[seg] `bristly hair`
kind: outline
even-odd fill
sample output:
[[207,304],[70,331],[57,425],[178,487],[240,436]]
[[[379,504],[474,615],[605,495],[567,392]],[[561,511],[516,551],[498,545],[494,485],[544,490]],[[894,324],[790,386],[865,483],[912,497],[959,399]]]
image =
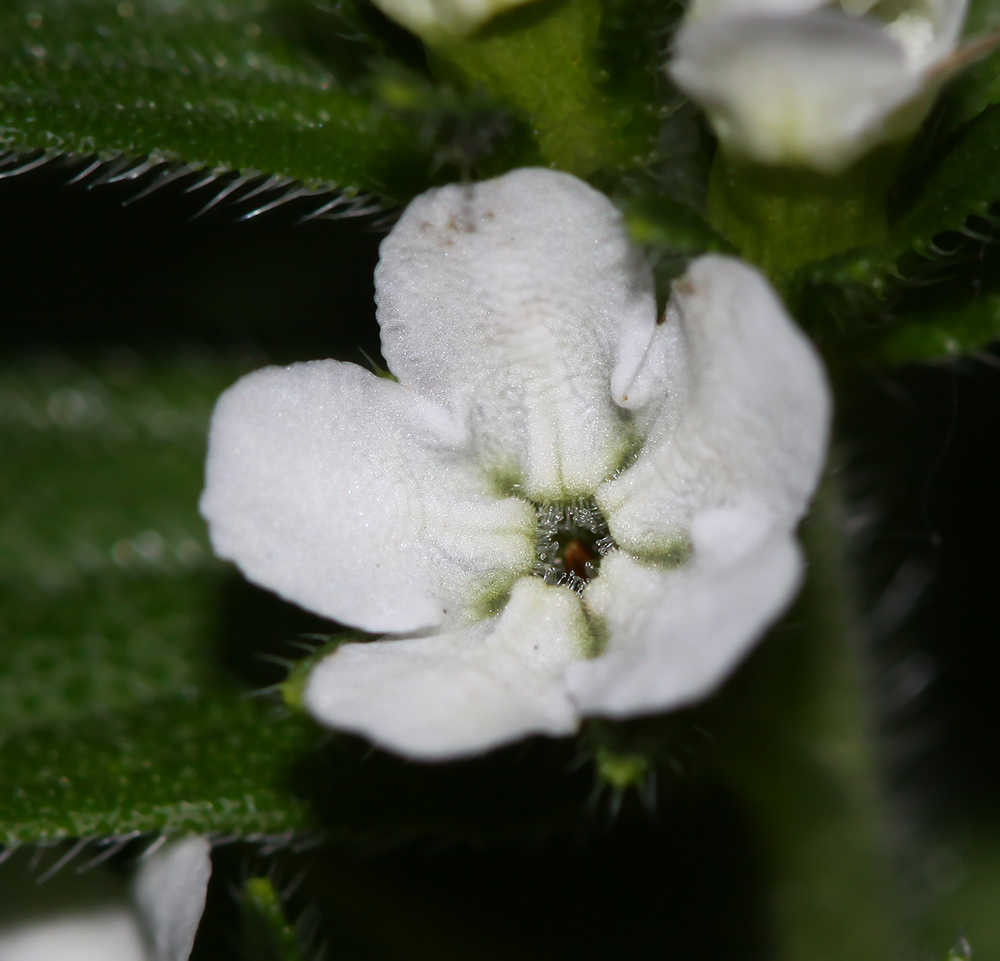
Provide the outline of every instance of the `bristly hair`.
[[306,183],[284,175],[267,175],[251,168],[239,171],[226,166],[213,167],[197,162],[185,162],[160,151],[137,157],[119,153],[98,156],[42,151],[11,151],[0,155],[0,179],[18,176],[43,168],[67,170],[67,185],[80,185],[89,189],[127,182],[136,184],[138,189],[123,200],[123,206],[142,201],[166,187],[176,184],[181,194],[205,197],[204,205],[191,217],[192,221],[219,207],[232,208],[237,221],[246,221],[295,201],[302,212],[296,223],[318,220],[337,220],[374,217],[396,206],[392,201],[358,189],[324,181]]

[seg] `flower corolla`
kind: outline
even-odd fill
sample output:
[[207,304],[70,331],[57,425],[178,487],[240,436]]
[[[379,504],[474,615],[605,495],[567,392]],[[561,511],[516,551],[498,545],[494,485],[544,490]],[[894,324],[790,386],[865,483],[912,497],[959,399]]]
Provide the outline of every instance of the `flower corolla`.
[[730,152],[767,164],[802,165],[830,174],[841,171],[876,145],[912,134],[924,119],[940,86],[969,59],[958,47],[968,0],[694,0],[676,37],[668,71],[677,84],[705,109],[717,135]]
[[212,420],[202,508],[217,554],[236,561],[246,576],[308,609],[386,639],[342,645],[315,667],[304,689],[305,705],[318,720],[413,758],[464,757],[532,733],[566,735],[587,715],[619,717],[688,705],[716,687],[789,603],[803,568],[795,532],[824,464],[829,406],[827,382],[818,357],[760,273],[734,258],[703,256],[677,282],[659,323],[651,272],[610,200],[573,176],[525,168],[487,182],[434,189],[413,201],[382,245],[375,285],[383,353],[398,383],[332,359],[261,370],[246,376],[220,398]]
[[5,961],[188,961],[204,907],[211,868],[209,841],[199,836],[159,844],[145,855],[129,887],[104,866],[81,874],[65,869],[39,884],[27,876],[28,868],[17,855],[0,871],[0,960]]

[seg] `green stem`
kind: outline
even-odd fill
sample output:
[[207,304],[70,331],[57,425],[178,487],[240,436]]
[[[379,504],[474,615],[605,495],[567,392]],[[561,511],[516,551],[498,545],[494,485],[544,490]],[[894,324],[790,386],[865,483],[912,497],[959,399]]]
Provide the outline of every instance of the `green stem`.
[[887,236],[886,195],[898,164],[900,148],[893,146],[876,151],[838,176],[828,176],[811,170],[764,166],[729,157],[720,149],[713,162],[708,193],[708,211],[710,224],[737,247],[743,255],[774,278],[798,266],[854,248],[882,244]]
[[729,780],[749,804],[770,875],[769,902],[781,961],[884,961],[896,955],[897,935],[888,883],[885,818],[877,780],[856,619],[845,569],[838,496],[829,481],[803,531],[810,561],[808,579],[797,605],[737,680],[733,733],[723,739],[721,762]]
[[499,102],[528,118],[543,157],[555,167],[583,176],[619,158],[627,147],[620,142],[613,113],[596,86],[598,71],[593,55],[601,14],[601,0],[543,0],[504,14],[470,36],[426,38],[439,72],[455,74],[466,87],[482,87]]

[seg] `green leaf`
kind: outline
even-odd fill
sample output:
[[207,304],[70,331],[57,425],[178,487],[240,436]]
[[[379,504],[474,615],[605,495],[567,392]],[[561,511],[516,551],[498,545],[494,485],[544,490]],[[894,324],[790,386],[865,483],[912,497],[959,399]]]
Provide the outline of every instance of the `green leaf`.
[[355,89],[345,88],[321,62],[283,41],[266,0],[242,3],[225,0],[4,0],[0,8],[0,143],[7,148],[87,155],[99,153],[181,160],[220,170],[249,169],[319,184],[374,191],[420,189],[427,172],[427,157],[421,158],[407,129]]
[[221,358],[192,355],[142,370],[136,357],[125,354],[87,367],[56,357],[0,370],[0,445],[5,452],[0,492],[5,507],[0,525],[0,843],[11,844],[136,831],[183,830],[278,834],[308,825],[308,806],[285,787],[288,763],[317,738],[313,726],[299,720],[285,721],[235,688],[220,666],[217,639],[218,599],[224,568],[210,558],[203,525],[197,514],[207,421],[216,396],[236,376],[238,366]]
[[181,695],[144,704],[138,711],[44,727],[0,740],[0,844],[13,844],[139,832],[216,832],[271,836],[302,831],[315,825],[306,802],[289,790],[287,767],[317,738],[314,726],[302,720],[289,719],[239,693],[218,689],[187,697]]
[[238,373],[234,363],[194,356],[141,371],[138,359],[127,354],[89,367],[58,358],[0,368],[0,443],[5,454],[0,493],[5,508],[0,520],[0,733],[136,705],[146,700],[189,690],[209,677],[210,667],[203,652],[211,626],[212,598],[223,568],[212,560],[196,506],[201,484],[206,428],[215,397]]

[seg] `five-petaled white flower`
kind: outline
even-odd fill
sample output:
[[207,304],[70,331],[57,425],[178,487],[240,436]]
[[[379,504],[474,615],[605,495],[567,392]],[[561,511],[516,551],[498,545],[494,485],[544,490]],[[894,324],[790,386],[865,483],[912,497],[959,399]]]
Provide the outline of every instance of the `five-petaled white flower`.
[[417,759],[467,756],[531,733],[568,734],[588,715],[619,717],[687,705],[714,689],[785,606],[796,589],[802,564],[794,533],[822,469],[827,439],[828,387],[817,356],[759,272],[732,258],[704,256],[678,281],[659,325],[650,269],[626,235],[620,214],[604,196],[568,174],[526,168],[477,185],[443,187],[415,199],[383,244],[375,281],[383,351],[398,384],[332,359],[251,373],[222,396],[213,417],[202,506],[217,554],[235,560],[249,578],[312,610],[386,639],[343,645],[314,668],[304,695],[315,718]]
[[719,138],[731,152],[768,164],[804,165],[826,173],[838,173],[876,145],[912,134],[924,119],[939,88],[979,48],[957,50],[968,0],[698,0],[694,0],[675,42],[669,73],[682,89],[705,108]]
[[27,866],[15,855],[0,872],[0,960],[5,961],[188,961],[204,907],[211,868],[209,840],[196,836],[156,845],[144,857],[129,888],[104,867],[80,874],[67,869],[40,884],[28,875]]

